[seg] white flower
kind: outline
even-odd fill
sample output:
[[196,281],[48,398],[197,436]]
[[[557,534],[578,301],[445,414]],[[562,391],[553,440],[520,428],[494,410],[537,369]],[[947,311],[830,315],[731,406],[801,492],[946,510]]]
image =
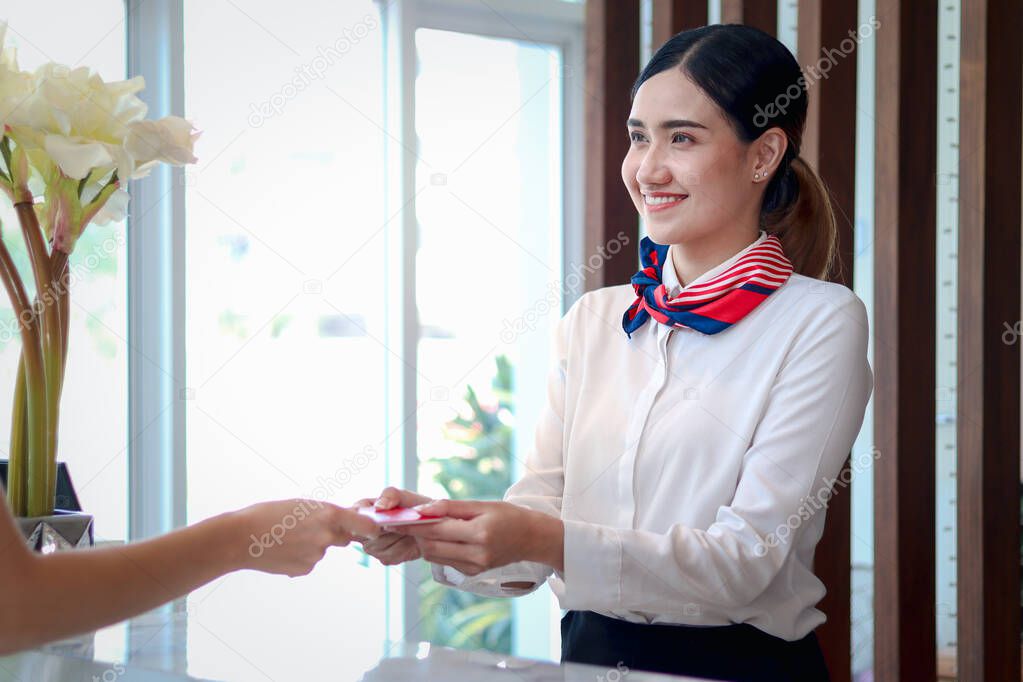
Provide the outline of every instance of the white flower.
[[15,51],[13,47],[6,47],[4,42],[7,26],[6,22],[0,22],[0,137],[3,133],[4,127],[12,111],[20,106],[32,91],[33,85],[31,75],[20,71],[17,64]]
[[88,222],[102,223],[124,219],[129,195],[125,190],[128,179],[145,177],[157,163],[180,165],[195,163],[194,144],[200,134],[189,121],[172,115],[155,121],[146,121],[147,105],[136,95],[145,85],[142,77],[108,83],[87,67],[72,68],[54,63],[45,64],[32,73],[19,71],[13,49],[4,49],[5,24],[0,21],[0,137],[7,137],[13,159],[10,178],[0,178],[2,189],[12,198],[45,196],[44,227],[55,248],[69,253]]
[[123,189],[119,189],[111,195],[92,219],[91,222],[101,225],[105,225],[109,223],[122,221],[126,217],[129,200],[129,193]]
[[42,66],[32,76],[34,88],[20,106],[11,113],[8,121],[16,141],[30,148],[42,148],[68,178],[82,179],[93,169],[104,171],[117,169],[120,177],[130,178],[135,171],[135,160],[124,150],[124,140],[131,124],[142,120],[147,110],[146,105],[135,94],[144,87],[144,79],[140,77],[108,83],[85,67],[71,69],[62,65],[50,63]]
[[140,121],[130,125],[128,134],[124,141],[124,148],[137,164],[134,177],[146,174],[153,165],[160,162],[176,165],[194,164],[198,159],[194,156],[194,144],[200,133],[195,130],[191,122],[177,116],[168,116],[155,121]]

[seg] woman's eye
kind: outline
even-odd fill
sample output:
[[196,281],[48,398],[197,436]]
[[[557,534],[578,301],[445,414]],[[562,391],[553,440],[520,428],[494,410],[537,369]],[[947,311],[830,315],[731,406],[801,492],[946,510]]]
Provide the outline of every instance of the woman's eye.
[[[680,142],[684,141],[691,142],[694,140],[689,135],[682,133],[675,133],[672,137],[672,143]],[[635,131],[629,133],[630,140],[634,142],[644,142],[645,140],[643,134]]]

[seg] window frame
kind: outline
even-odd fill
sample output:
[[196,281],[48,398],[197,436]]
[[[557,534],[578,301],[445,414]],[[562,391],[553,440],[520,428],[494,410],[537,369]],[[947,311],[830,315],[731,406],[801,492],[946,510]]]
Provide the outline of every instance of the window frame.
[[[184,169],[159,164],[148,177],[130,182],[133,207],[127,219],[128,373],[128,479],[128,540],[135,541],[165,533],[186,524],[186,434],[185,413],[188,391],[185,385],[185,240]],[[148,106],[149,117],[184,116],[183,3],[134,3],[125,1],[127,77],[143,76],[147,86],[140,96]]]

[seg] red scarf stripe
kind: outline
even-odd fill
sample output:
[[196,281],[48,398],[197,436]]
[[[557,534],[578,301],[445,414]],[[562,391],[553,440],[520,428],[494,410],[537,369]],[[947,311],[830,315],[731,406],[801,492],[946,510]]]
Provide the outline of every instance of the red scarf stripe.
[[719,290],[686,297],[684,298],[680,296],[673,299],[664,298],[662,305],[672,308],[682,308],[694,304],[715,299],[727,292],[745,284],[755,284],[769,288],[776,288],[785,282],[785,277],[769,278],[755,275],[748,278],[740,280],[733,284],[721,287]]
[[717,280],[717,286],[712,288],[694,289],[684,289],[674,298],[668,300],[672,302],[703,298],[734,287],[737,282],[750,277],[757,276],[770,281],[774,281],[779,286],[788,276],[784,273],[777,273],[768,271],[764,268],[750,266],[734,274],[728,273],[725,279]]
[[751,253],[750,255],[745,256],[732,265],[723,273],[705,283],[695,284],[692,288],[697,289],[711,286],[718,280],[731,274],[733,270],[751,264],[775,271],[778,274],[784,274],[790,270],[791,266],[789,262],[783,258],[773,258],[766,254]]
[[682,294],[702,294],[720,289],[722,285],[753,273],[760,273],[765,276],[783,279],[788,275],[786,270],[755,263],[751,263],[732,271],[731,269],[721,275],[705,283],[695,284],[683,290]]
[[742,264],[738,264],[722,273],[705,282],[694,283],[685,291],[698,292],[718,287],[724,281],[731,278],[738,273],[747,273],[755,271],[763,271],[776,276],[785,276],[791,269],[783,264],[778,265],[764,261],[748,261]]

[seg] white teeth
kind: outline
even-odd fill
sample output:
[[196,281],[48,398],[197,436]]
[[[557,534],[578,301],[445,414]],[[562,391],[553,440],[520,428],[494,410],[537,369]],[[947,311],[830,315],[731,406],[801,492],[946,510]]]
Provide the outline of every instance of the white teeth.
[[645,203],[649,205],[655,205],[675,202],[685,197],[687,195],[674,195],[672,196],[660,196],[656,197],[648,196],[644,196]]

